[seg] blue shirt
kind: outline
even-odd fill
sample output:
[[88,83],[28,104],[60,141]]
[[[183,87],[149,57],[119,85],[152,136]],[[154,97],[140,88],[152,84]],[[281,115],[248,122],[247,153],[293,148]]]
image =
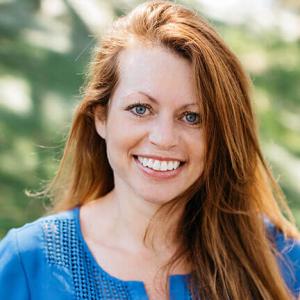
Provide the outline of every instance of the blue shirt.
[[[83,238],[79,220],[79,208],[53,215],[41,218],[18,229],[12,229],[0,243],[0,299],[11,300],[49,300],[87,299],[91,300],[104,299],[137,299],[141,300],[148,299],[143,282],[137,281],[125,281],[112,276],[102,269],[96,261]],[[286,260],[287,265],[280,260],[278,262],[284,279],[289,288],[295,296],[300,295],[300,241],[285,238],[270,222],[266,222],[269,233],[273,236],[278,249]],[[169,277],[170,283],[170,299],[175,300],[191,299],[187,285],[188,275],[172,275]]]

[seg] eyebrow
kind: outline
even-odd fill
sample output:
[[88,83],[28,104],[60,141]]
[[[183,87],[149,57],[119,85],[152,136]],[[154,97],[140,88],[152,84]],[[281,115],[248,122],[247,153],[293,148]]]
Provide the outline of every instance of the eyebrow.
[[[155,103],[158,104],[159,104],[159,101],[146,93],[141,91],[137,91],[137,93],[141,94],[147,97],[147,99],[148,97],[150,101]],[[181,108],[185,108],[191,106],[198,106],[198,103],[193,102],[193,103],[186,104],[181,107]]]

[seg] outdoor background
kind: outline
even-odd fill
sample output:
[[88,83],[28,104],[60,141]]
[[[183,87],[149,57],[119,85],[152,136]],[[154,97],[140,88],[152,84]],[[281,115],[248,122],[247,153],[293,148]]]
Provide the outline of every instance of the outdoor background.
[[[44,213],[47,200],[33,199],[25,196],[25,190],[38,191],[54,175],[73,112],[80,99],[80,92],[91,51],[97,40],[116,17],[123,14],[142,1],[118,0],[108,1],[98,0],[0,0],[0,239],[12,226],[19,226],[40,216]],[[300,226],[300,1],[285,0],[197,0],[177,1],[196,9],[214,25],[231,48],[238,56],[253,80],[254,86],[253,99],[259,123],[261,143],[264,153],[283,189]]]

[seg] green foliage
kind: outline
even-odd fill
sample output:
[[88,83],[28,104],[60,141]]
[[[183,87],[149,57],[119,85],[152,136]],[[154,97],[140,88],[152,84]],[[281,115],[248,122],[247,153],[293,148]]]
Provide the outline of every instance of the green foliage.
[[[80,88],[84,82],[84,76],[95,40],[90,26],[77,9],[66,1],[58,0],[53,2],[61,3],[62,13],[47,13],[45,1],[22,0],[18,1],[0,1],[0,179],[0,237],[4,235],[10,227],[21,225],[33,220],[44,213],[47,200],[28,198],[24,190],[39,191],[54,174],[56,169],[74,108],[80,99]],[[248,71],[254,83],[254,103],[259,121],[259,127],[263,149],[272,166],[277,178],[280,174],[280,182],[300,225],[300,133],[300,40],[286,42],[277,31],[254,32],[249,25],[233,26],[213,21],[225,40],[237,54]],[[108,2],[101,1],[113,18],[122,14],[140,1],[125,2],[116,0]],[[189,3],[195,7],[196,0]]]

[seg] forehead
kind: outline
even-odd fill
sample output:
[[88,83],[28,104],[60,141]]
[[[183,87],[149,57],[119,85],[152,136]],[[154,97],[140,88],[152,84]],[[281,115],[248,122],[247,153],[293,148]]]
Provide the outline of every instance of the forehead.
[[174,104],[178,103],[179,105],[193,102],[197,102],[193,81],[192,71],[192,67],[189,61],[172,52],[168,49],[161,46],[151,46],[139,44],[134,44],[122,51],[119,56],[119,83],[116,92],[117,96],[123,96],[134,93],[138,91],[142,91],[147,94],[160,101],[170,101]]

